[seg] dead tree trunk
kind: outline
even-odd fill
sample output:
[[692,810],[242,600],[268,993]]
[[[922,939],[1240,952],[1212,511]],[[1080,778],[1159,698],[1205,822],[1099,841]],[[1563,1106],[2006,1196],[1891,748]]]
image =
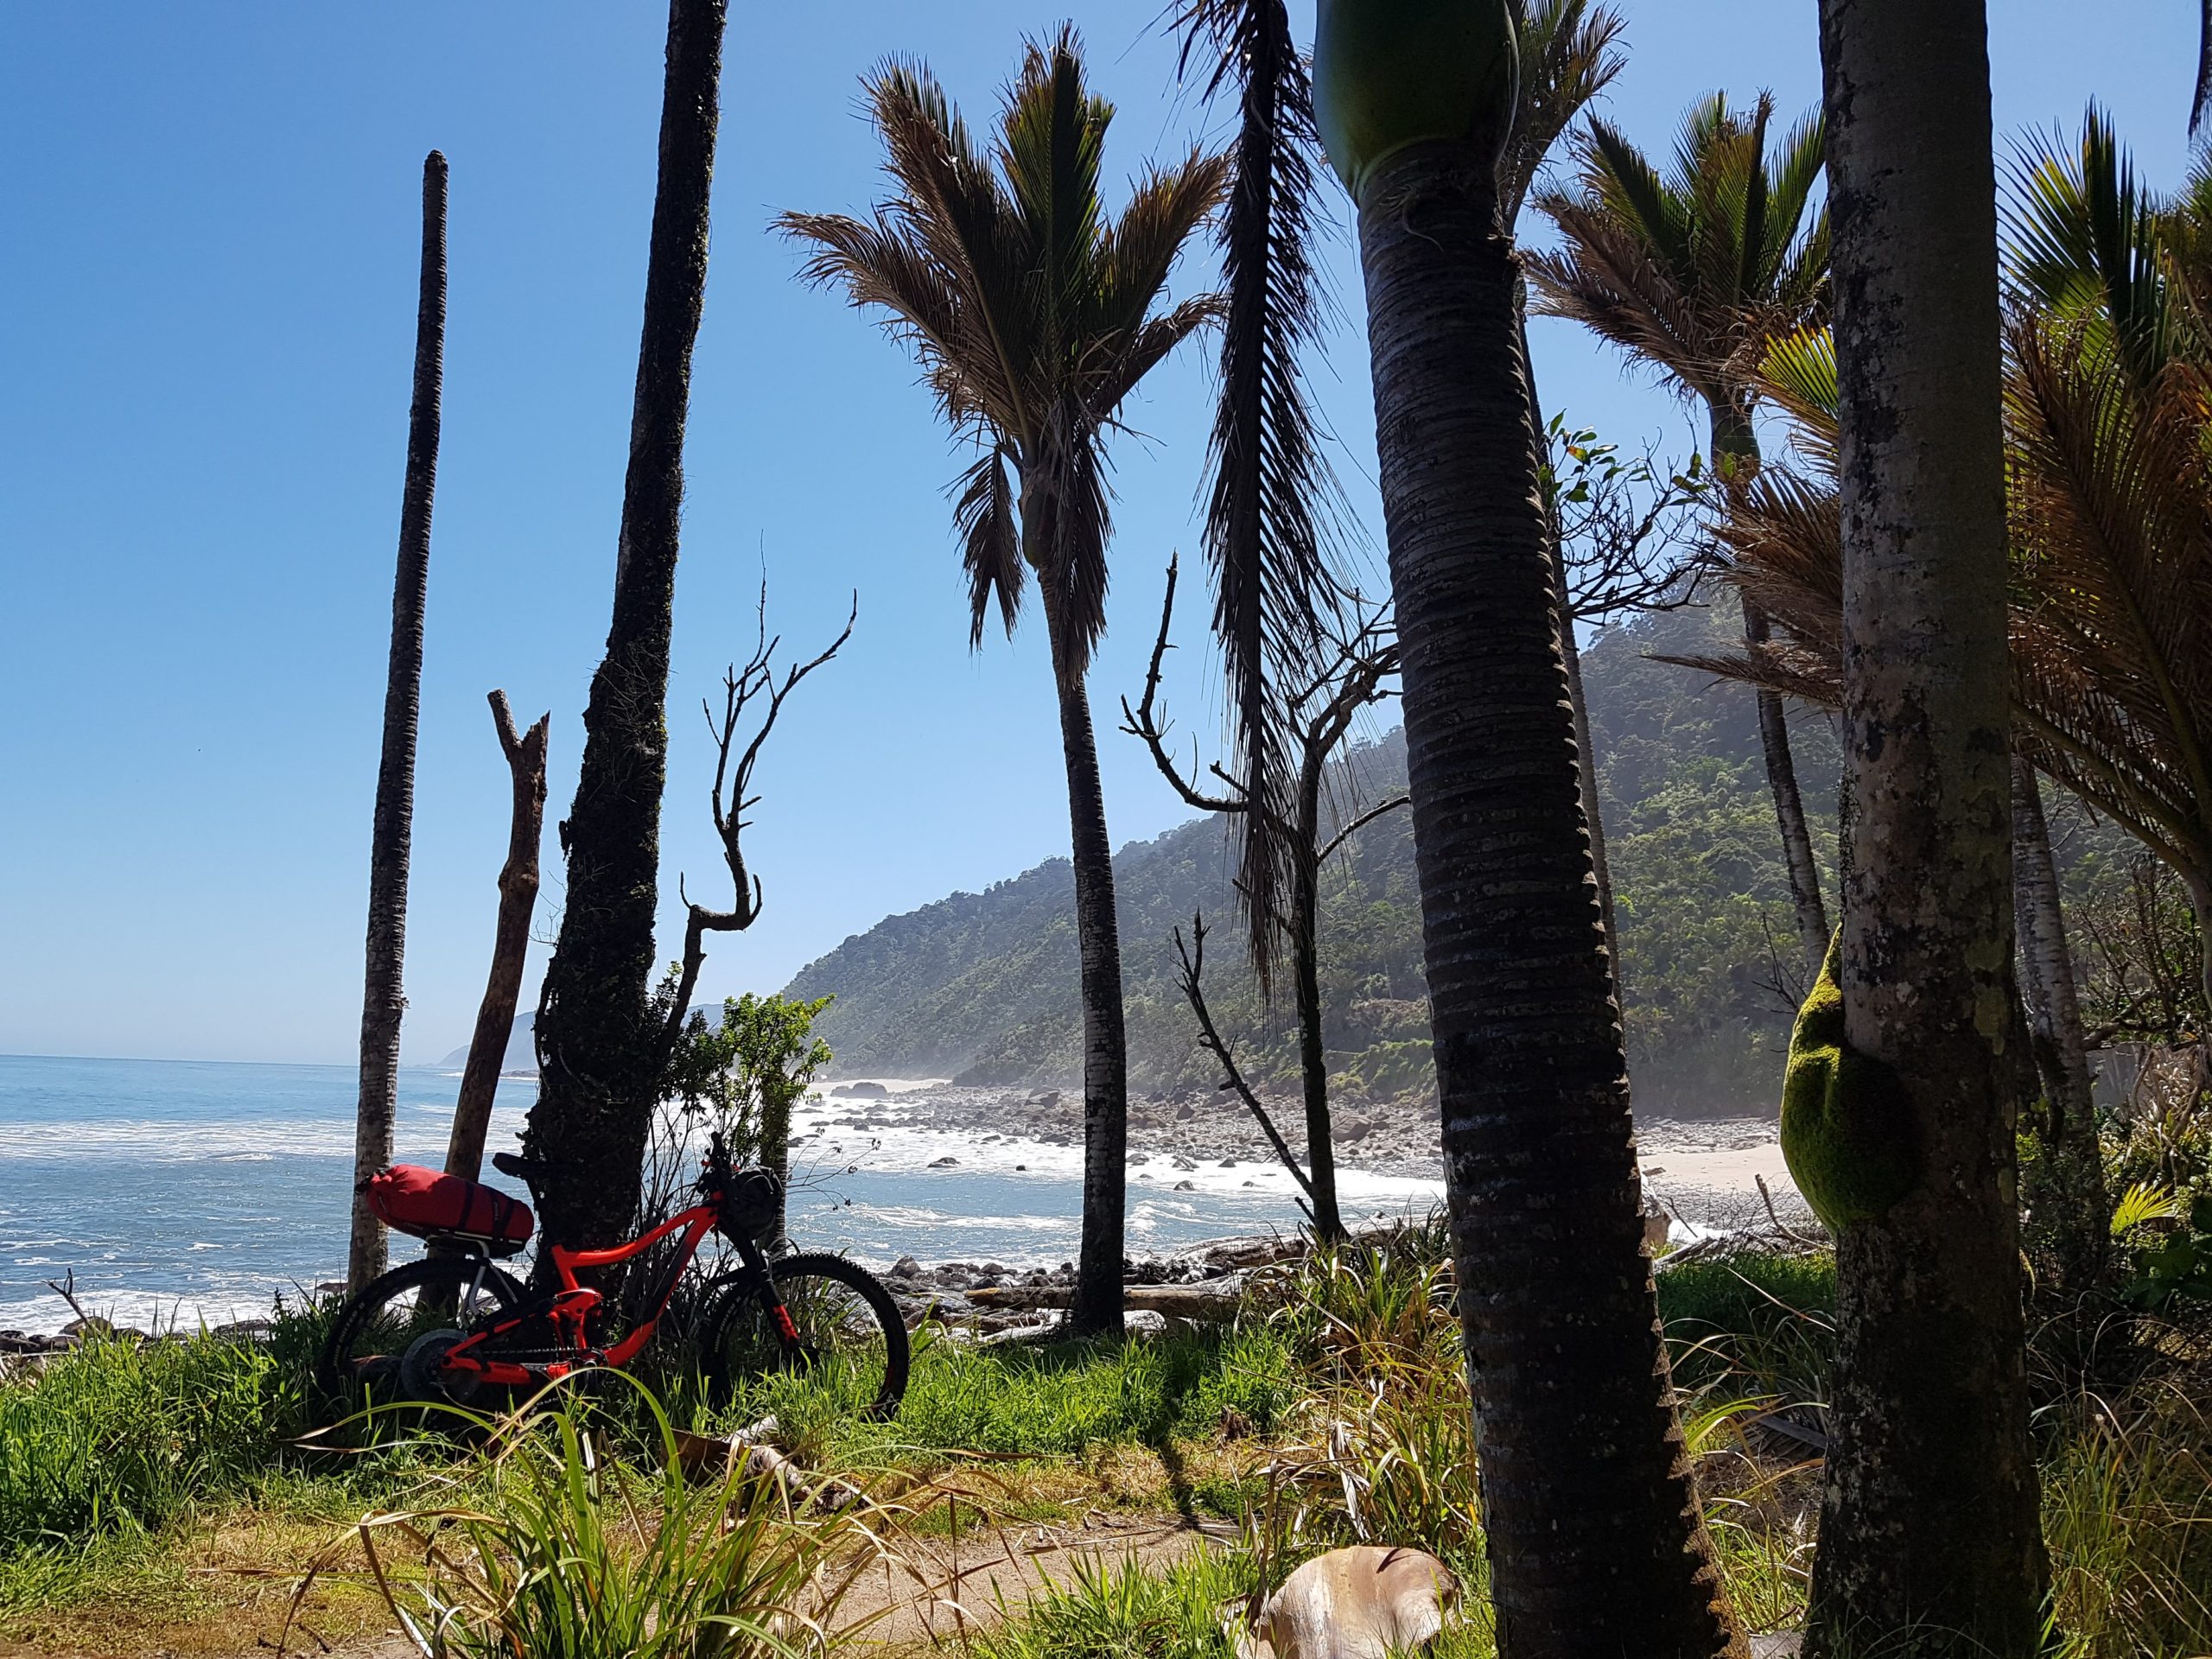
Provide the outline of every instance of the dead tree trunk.
[[365,1206],[362,1185],[391,1159],[404,994],[404,931],[429,555],[440,429],[442,349],[446,305],[447,162],[435,150],[424,162],[417,329],[380,760],[374,807],[353,1184],[347,1274],[349,1288],[359,1289],[385,1271],[388,1243],[384,1225]]
[[500,743],[511,772],[513,795],[510,848],[498,881],[499,900],[490,970],[466,1064],[444,1167],[446,1173],[475,1179],[480,1173],[496,1091],[515,1017],[540,879],[539,854],[545,798],[550,712],[519,738],[503,691],[488,694]]
[[692,356],[703,303],[727,0],[671,0],[654,208],[610,629],[584,717],[585,740],[575,800],[561,831],[567,867],[567,903],[541,995],[537,1028],[541,1088],[526,1129],[526,1152],[549,1167],[538,1186],[543,1239],[574,1248],[607,1244],[622,1233],[636,1211],[648,1128],[668,1058],[664,1016],[653,997],[660,816],[666,768],[666,696],[683,486],[683,458]]

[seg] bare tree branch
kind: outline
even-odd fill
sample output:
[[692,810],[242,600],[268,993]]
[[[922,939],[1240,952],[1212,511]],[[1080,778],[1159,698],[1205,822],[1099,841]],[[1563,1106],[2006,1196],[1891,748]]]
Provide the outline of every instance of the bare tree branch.
[[[748,792],[755,765],[786,700],[801,682],[835,657],[851,635],[857,618],[857,594],[842,631],[825,649],[806,663],[787,666],[779,681],[772,661],[781,638],[767,634],[766,582],[760,591],[756,649],[746,663],[726,670],[724,706],[718,717],[709,702],[702,706],[717,748],[717,762],[709,799],[710,816],[733,885],[736,903],[728,910],[715,910],[690,899],[679,875],[679,894],[687,909],[684,951],[678,980],[666,1016],[665,1043],[672,1052],[704,960],[706,933],[744,931],[761,914],[763,894],[759,876],[749,872],[741,847],[741,833],[751,822],[744,816],[760,799]],[[735,741],[748,714],[765,697],[766,706],[748,741],[738,751]]]
[[1200,913],[1194,913],[1191,943],[1186,945],[1181,928],[1173,929],[1173,938],[1182,967],[1177,981],[1199,1025],[1201,1046],[1220,1063],[1226,1073],[1219,1088],[1236,1092],[1251,1111],[1283,1164],[1310,1199],[1313,1185],[1239,1068],[1230,1046],[1218,1032],[1205,1000],[1201,983],[1206,929]]
[[1165,652],[1170,649],[1169,636],[1178,580],[1179,557],[1172,555],[1166,575],[1161,620],[1138,708],[1133,711],[1125,695],[1121,700],[1124,717],[1123,730],[1144,741],[1163,777],[1187,804],[1205,812],[1242,813],[1250,810],[1249,797],[1244,785],[1216,764],[1209,769],[1214,776],[1229,785],[1233,793],[1219,797],[1205,795],[1179,771],[1166,746],[1170,722],[1163,721],[1156,709]]
[[1357,831],[1370,823],[1410,804],[1410,796],[1403,793],[1389,798],[1361,813],[1338,832],[1319,852],[1317,861],[1325,864]]

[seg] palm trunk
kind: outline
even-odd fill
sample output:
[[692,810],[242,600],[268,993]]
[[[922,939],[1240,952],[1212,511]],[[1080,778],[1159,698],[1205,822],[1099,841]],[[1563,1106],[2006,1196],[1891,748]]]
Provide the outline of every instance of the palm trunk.
[[610,632],[585,715],[586,740],[575,802],[561,835],[568,861],[565,912],[543,988],[537,1027],[542,1084],[525,1135],[528,1154],[550,1166],[539,1191],[544,1240],[577,1248],[608,1243],[620,1236],[636,1209],[645,1139],[665,1064],[664,1017],[652,1004],[658,828],[667,749],[664,711],[683,488],[683,450],[691,357],[702,306],[726,0],[671,0],[655,205]]
[[[1779,693],[1759,687],[1755,700],[1762,752],[1785,855],[1785,868],[1808,988],[1817,979],[1832,934],[1796,773],[1784,705]],[[1711,442],[1716,472],[1731,492],[1744,488],[1760,463],[1760,454],[1748,413],[1715,404],[1711,412]],[[1770,621],[1748,594],[1739,594],[1745,641],[1754,651],[1770,640]]]
[[1122,1329],[1127,1146],[1127,1051],[1112,861],[1092,722],[1082,671],[1071,664],[1070,645],[1048,596],[1045,607],[1058,702],[1069,798],[1084,1044],[1084,1173],[1081,1240],[1071,1322],[1077,1335],[1117,1333]]
[[1637,1655],[1644,1659],[1738,1655],[1676,1416],[1646,1256],[1624,1062],[1592,877],[1514,316],[1515,260],[1497,226],[1495,180],[1471,145],[1422,143],[1377,163],[1363,186],[1358,228],[1368,301],[1381,479],[1403,668],[1408,768],[1456,1269],[1480,1448],[1484,1517],[1502,1656]]
[[1323,1240],[1339,1240],[1346,1236],[1338,1198],[1318,957],[1319,816],[1322,772],[1327,757],[1319,745],[1309,741],[1300,772],[1296,862],[1290,914],[1312,1218],[1316,1235]]
[[1808,1659],[1864,1654],[2031,1656],[2040,1652],[2047,1565],[2037,1533],[2037,1481],[2030,1448],[2005,1010],[2012,999],[2010,718],[1995,201],[1986,18],[1981,0],[1822,0],[1821,10],[1840,396],[1847,835],[1842,973],[1847,1043],[1894,1072],[1916,1139],[1920,1179],[1886,1214],[1846,1226],[1838,1239],[1837,1357],[1830,1390],[1830,1439],[1806,1645]]
[[2034,766],[2016,752],[2011,764],[2015,915],[2032,1038],[2038,1057],[2045,1103],[2043,1125],[2042,1192],[2030,1195],[2031,1211],[2049,1209],[2063,1290],[2076,1297],[2091,1292],[2101,1281],[2107,1259],[2110,1215],[2094,1110],[2083,1026],[2064,925],[2058,878]]
[[[1779,693],[1761,687],[1755,696],[1762,751],[1785,853],[1786,872],[1809,987],[1818,975],[1831,932],[1793,756],[1784,707]],[[1747,595],[1741,598],[1746,645],[1756,648],[1770,639],[1770,621]]]
[[540,881],[539,855],[545,794],[550,714],[518,737],[505,696],[495,690],[489,696],[504,755],[510,767],[512,794],[510,847],[498,880],[499,897],[490,969],[462,1077],[444,1170],[474,1180],[480,1175],[492,1111],[518,1005]]
[[2212,1011],[2212,882],[2192,872],[2183,871],[2183,880],[2190,899],[2200,952],[2200,989],[2207,1011]]
[[[1544,516],[1544,530],[1576,747],[1579,785],[1616,1001],[1619,1002],[1619,947],[1598,779],[1573,620],[1570,609],[1570,588],[1557,507],[1548,505]],[[1534,458],[1539,467],[1549,465],[1547,428],[1526,331],[1526,283],[1516,280],[1515,296],[1517,346],[1522,376],[1528,388]]]
[[366,1207],[363,1184],[391,1160],[404,995],[404,951],[428,567],[440,429],[442,351],[446,303],[446,214],[448,167],[441,152],[426,157],[416,340],[380,760],[374,804],[353,1198],[347,1274],[348,1287],[357,1291],[384,1272],[388,1260],[385,1229]]

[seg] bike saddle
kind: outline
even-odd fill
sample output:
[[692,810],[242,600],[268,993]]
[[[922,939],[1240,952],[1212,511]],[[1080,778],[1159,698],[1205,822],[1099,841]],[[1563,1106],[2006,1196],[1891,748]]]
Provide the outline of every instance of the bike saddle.
[[500,1152],[492,1154],[491,1161],[495,1170],[527,1183],[550,1173],[551,1166],[544,1162],[529,1160],[515,1153]]

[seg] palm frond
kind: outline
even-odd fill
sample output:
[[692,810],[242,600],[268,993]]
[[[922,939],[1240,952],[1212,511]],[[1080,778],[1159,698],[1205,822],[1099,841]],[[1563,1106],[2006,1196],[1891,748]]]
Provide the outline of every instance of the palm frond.
[[2012,245],[2010,283],[2024,302],[2071,317],[2113,349],[2139,387],[2148,387],[2173,358],[2178,343],[2163,257],[2160,205],[2141,188],[2108,118],[2092,103],[2077,144],[2067,147],[2054,135],[2037,135],[2015,147],[2013,207],[2008,216]]
[[1827,215],[1810,200],[1821,169],[1822,128],[1816,115],[1799,122],[1770,160],[1764,152],[1773,100],[1764,93],[1748,114],[1732,111],[1722,94],[1700,99],[1686,113],[1669,169],[1663,173],[1617,129],[1593,119],[1574,140],[1579,165],[1575,189],[1546,191],[1536,200],[1561,233],[1559,249],[1523,256],[1539,311],[1574,319],[1656,367],[1732,423],[1746,420],[1757,393],[1756,370],[1771,340],[1826,319]]
[[1501,218],[1510,232],[1556,142],[1577,117],[1597,99],[1626,64],[1618,42],[1627,26],[1624,16],[1611,5],[1592,5],[1590,0],[1536,0],[1535,4],[1516,6],[1520,75],[1515,122],[1498,167]]
[[1318,346],[1325,304],[1312,253],[1319,139],[1307,71],[1282,0],[1192,0],[1178,16],[1185,65],[1201,47],[1213,61],[1205,90],[1208,99],[1235,90],[1239,121],[1218,234],[1225,289],[1218,397],[1210,447],[1205,544],[1215,586],[1214,631],[1223,652],[1239,785],[1264,810],[1234,815],[1239,905],[1248,926],[1248,957],[1264,990],[1271,979],[1280,912],[1292,878],[1292,850],[1276,828],[1292,820],[1295,785],[1286,738],[1287,688],[1310,679],[1335,602],[1327,554],[1342,496],[1317,443],[1303,359]]
[[1760,364],[1759,376],[1763,397],[1780,407],[1791,421],[1793,446],[1821,473],[1833,477],[1840,464],[1840,394],[1832,330],[1825,326],[1801,330],[1772,341]]
[[912,347],[951,427],[984,446],[951,488],[970,604],[972,643],[978,643],[994,605],[1010,632],[1033,569],[1054,628],[1056,671],[1081,677],[1103,624],[1109,514],[1100,442],[1135,383],[1181,340],[1216,315],[1211,296],[1156,311],[1181,245],[1218,201],[1224,163],[1199,154],[1144,175],[1119,219],[1111,218],[1099,189],[1103,141],[1113,108],[1086,89],[1077,35],[1068,27],[1027,48],[988,149],[978,143],[925,67],[890,62],[863,83],[891,188],[869,215],[784,213],[779,226],[810,250],[803,276],[842,289],[855,306],[885,312],[887,326]]
[[1003,450],[995,444],[961,477],[954,513],[963,546],[963,566],[970,585],[972,648],[980,646],[991,604],[995,598],[1007,636],[1013,636],[1024,586],[1026,569],[1021,555],[1016,505],[1006,468]]

